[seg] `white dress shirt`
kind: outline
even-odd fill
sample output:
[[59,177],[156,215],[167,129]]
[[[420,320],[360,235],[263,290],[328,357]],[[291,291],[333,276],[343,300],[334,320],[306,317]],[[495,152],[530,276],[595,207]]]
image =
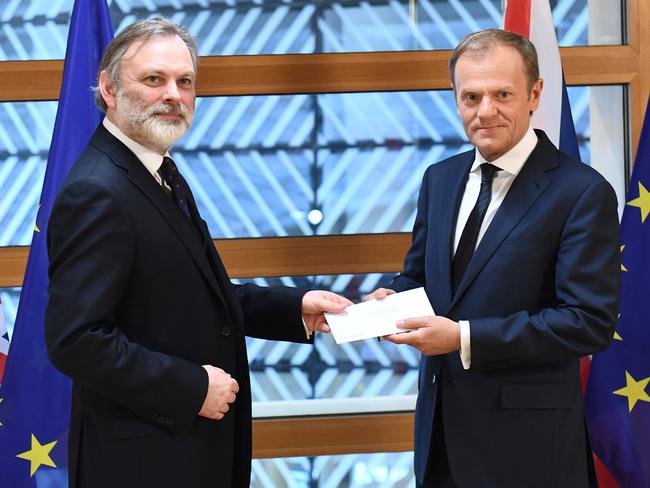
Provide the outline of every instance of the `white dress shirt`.
[[[507,153],[490,163],[500,169],[495,174],[492,186],[491,199],[483,221],[480,228],[477,240],[477,246],[484,235],[517,175],[536,146],[538,138],[530,125],[528,130],[520,141]],[[455,254],[463,229],[478,198],[481,182],[481,172],[480,165],[487,162],[478,150],[475,150],[475,159],[471,167],[464,194],[461,203],[456,224],[453,249]],[[459,320],[461,341],[460,354],[462,364],[465,369],[469,369],[471,364],[471,344],[470,323],[465,320]]]
[[132,151],[161,186],[169,189],[168,185],[164,182],[158,171],[163,163],[163,156],[171,157],[168,152],[164,156],[148,148],[143,146],[126,135],[113,123],[106,116],[103,121],[104,128]]

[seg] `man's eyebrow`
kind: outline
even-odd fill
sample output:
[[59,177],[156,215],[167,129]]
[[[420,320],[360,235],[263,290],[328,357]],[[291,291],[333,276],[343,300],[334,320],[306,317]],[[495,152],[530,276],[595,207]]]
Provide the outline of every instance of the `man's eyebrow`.
[[475,92],[479,91],[474,88],[470,88],[464,87],[466,88],[462,88],[457,92],[460,94],[473,93],[477,93]]
[[[141,75],[145,76],[152,75],[165,75],[169,73],[167,71],[159,68],[149,67],[142,67],[139,71]],[[177,76],[182,77],[194,77],[196,76],[195,72],[191,71],[186,71]]]
[[512,91],[516,90],[516,86],[511,84],[504,84],[502,85],[496,85],[492,87],[483,88],[479,87],[462,87],[458,89],[458,93],[464,93],[489,92],[487,93],[495,92],[508,91]]

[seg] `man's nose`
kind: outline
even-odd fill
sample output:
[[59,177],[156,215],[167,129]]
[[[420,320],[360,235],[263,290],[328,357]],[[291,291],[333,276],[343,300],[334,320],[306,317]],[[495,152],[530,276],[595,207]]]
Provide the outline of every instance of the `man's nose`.
[[481,99],[481,102],[478,108],[478,114],[477,112],[478,117],[483,118],[487,118],[494,117],[497,111],[496,109],[496,105],[493,100],[489,97],[486,96]]
[[167,102],[175,102],[175,103],[180,101],[180,93],[177,85],[175,80],[171,80],[165,84],[164,101]]

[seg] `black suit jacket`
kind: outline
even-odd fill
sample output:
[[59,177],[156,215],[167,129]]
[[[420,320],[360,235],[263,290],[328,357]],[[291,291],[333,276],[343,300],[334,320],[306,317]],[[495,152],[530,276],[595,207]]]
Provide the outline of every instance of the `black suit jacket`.
[[476,250],[456,293],[452,293],[451,264],[455,221],[475,151],[469,151],[429,167],[423,179],[411,247],[405,259],[403,273],[396,278],[392,286],[397,291],[424,286],[436,314],[470,322],[471,348],[471,368],[463,370],[458,351],[442,356],[422,356],[415,424],[415,472],[420,483],[424,477],[432,437],[442,433],[433,431],[436,397],[442,390],[442,406],[445,441],[452,475],[459,487],[497,488],[542,487],[588,487],[590,453],[585,431],[578,358],[603,350],[612,338],[618,306],[619,241],[616,199],[611,187],[598,172],[558,151],[542,131],[536,131],[539,141],[514,182]]
[[[53,364],[74,380],[69,445],[69,475],[71,487],[248,487],[251,457],[251,398],[244,336],[307,342],[301,318],[301,299],[304,291],[281,287],[262,288],[253,285],[233,286],[211,241],[205,222],[199,218],[191,193],[189,200],[194,222],[190,221],[130,150],[100,126],[61,187],[48,227],[50,266],[49,304],[46,315],[46,341]],[[237,399],[223,420],[210,420],[197,416],[207,392],[207,377],[202,364],[218,366],[238,380],[240,390]]]

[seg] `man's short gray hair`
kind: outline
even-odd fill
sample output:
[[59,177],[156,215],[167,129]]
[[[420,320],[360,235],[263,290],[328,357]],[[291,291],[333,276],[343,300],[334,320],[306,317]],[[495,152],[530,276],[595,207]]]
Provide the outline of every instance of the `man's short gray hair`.
[[462,40],[452,53],[449,63],[449,74],[452,85],[455,91],[455,68],[458,60],[462,55],[470,53],[486,53],[498,45],[510,47],[516,50],[521,56],[526,74],[529,84],[529,90],[540,77],[539,70],[539,65],[537,52],[534,45],[526,38],[516,33],[499,29],[488,29],[469,34]]
[[[192,61],[195,73],[197,72],[198,60],[198,50],[196,40],[186,29],[163,17],[139,20],[131,24],[121,31],[111,42],[105,50],[98,69],[97,79],[98,83],[101,72],[105,71],[111,83],[118,87],[120,86],[121,64],[124,55],[130,46],[137,42],[147,41],[154,37],[160,37],[177,36],[181,38],[188,48]],[[96,105],[104,112],[108,111],[107,106],[97,85],[94,89]]]

